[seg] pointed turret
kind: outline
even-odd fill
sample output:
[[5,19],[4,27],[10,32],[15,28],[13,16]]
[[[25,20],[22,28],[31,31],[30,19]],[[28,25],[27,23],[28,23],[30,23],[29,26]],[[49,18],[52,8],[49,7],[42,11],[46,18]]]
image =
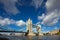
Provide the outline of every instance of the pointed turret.
[[32,20],[29,18],[27,22],[29,23],[27,24],[32,24]]
[[29,21],[31,21],[30,17],[28,20]]

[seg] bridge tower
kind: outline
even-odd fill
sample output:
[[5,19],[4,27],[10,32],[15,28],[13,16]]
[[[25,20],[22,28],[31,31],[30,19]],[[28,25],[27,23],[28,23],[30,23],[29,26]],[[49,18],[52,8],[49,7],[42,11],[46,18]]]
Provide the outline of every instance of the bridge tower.
[[29,36],[34,36],[35,35],[32,30],[32,19],[31,21],[30,17],[26,23],[26,30],[29,31],[28,36],[31,35]]
[[38,36],[42,36],[43,35],[41,31],[41,25],[40,27],[38,26],[36,27],[38,34]]

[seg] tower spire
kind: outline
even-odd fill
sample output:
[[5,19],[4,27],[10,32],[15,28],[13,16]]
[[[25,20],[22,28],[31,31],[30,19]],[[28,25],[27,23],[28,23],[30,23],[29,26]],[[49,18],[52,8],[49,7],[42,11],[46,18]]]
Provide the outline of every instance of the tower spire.
[[30,16],[28,20],[29,21],[31,21]]

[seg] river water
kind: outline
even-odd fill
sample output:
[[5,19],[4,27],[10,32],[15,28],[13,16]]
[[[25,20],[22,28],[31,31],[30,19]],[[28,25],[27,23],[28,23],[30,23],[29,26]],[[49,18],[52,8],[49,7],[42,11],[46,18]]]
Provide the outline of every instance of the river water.
[[54,35],[56,36],[38,36],[40,37],[36,36],[32,37],[22,36],[0,36],[0,38],[7,38],[9,40],[60,40],[60,36],[58,35]]

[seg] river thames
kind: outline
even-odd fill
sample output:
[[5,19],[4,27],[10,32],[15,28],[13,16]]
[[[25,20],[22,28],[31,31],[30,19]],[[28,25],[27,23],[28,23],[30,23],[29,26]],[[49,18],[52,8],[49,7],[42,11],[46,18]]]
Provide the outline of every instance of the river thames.
[[56,35],[52,36],[38,36],[40,37],[36,36],[32,37],[22,36],[0,36],[0,38],[7,38],[7,40],[60,40],[60,35]]

